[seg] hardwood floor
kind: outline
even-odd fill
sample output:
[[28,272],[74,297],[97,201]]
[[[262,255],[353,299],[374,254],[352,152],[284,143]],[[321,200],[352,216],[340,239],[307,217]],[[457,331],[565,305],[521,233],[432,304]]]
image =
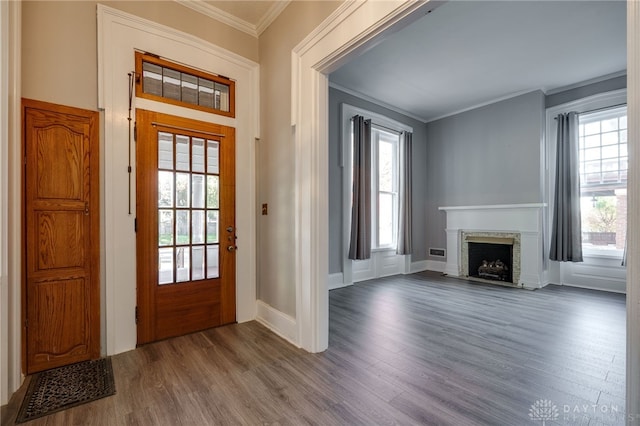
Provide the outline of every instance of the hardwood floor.
[[[624,424],[625,363],[625,296],[552,285],[540,290],[531,291],[467,282],[427,272],[370,281],[330,292],[330,348],[322,354],[309,354],[290,345],[256,322],[226,326],[149,345],[113,357],[117,392],[114,396],[33,421],[32,425],[156,425],[269,424],[292,425],[411,424],[494,425],[565,424],[597,425]],[[3,425],[13,423],[27,383],[3,410]],[[530,416],[532,404],[545,399],[558,410],[539,415],[535,423]]]

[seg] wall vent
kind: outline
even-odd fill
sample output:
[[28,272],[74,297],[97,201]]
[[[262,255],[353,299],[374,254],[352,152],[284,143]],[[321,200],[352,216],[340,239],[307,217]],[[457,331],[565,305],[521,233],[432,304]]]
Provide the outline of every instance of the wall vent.
[[429,256],[442,257],[446,257],[446,249],[442,248],[429,248]]

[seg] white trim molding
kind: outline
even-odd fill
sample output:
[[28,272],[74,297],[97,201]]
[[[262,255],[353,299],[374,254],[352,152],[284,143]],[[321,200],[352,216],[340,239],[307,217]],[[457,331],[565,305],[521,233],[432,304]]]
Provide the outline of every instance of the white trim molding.
[[281,0],[273,2],[271,6],[259,20],[255,25],[251,23],[210,4],[200,0],[173,0],[178,3],[197,12],[223,23],[231,27],[257,38],[277,18],[288,5],[291,0]]
[[0,110],[0,218],[0,265],[0,405],[7,404],[12,394],[21,386],[23,379],[21,366],[22,330],[21,307],[22,251],[22,214],[21,210],[22,190],[21,174],[22,170],[21,107],[21,35],[22,7],[21,2],[0,2],[1,53],[0,76],[2,98]]
[[627,322],[626,399],[627,425],[637,424],[640,419],[640,213],[640,156],[640,1],[627,1],[627,85],[629,164],[628,181],[628,229],[627,240],[628,248],[627,285]]
[[332,290],[345,287],[354,284],[350,282],[345,283],[344,280],[342,271],[338,273],[333,273],[329,274],[328,279],[328,286],[329,290]]
[[268,328],[273,332],[286,340],[296,346],[298,346],[296,342],[296,332],[297,334],[296,320],[290,316],[285,314],[260,300],[256,302],[257,309],[256,320]]
[[[98,35],[99,107],[104,109],[104,186],[103,195],[104,239],[102,251],[105,255],[104,280],[105,291],[104,310],[106,314],[106,354],[111,355],[135,348],[137,339],[135,321],[136,289],[135,236],[133,223],[136,213],[129,215],[127,211],[128,198],[127,187],[128,128],[126,119],[127,103],[127,75],[134,67],[134,49],[153,52],[182,63],[187,63],[198,68],[233,77],[242,89],[236,92],[236,119],[143,99],[134,99],[134,108],[152,109],[161,112],[229,126],[236,128],[236,161],[244,167],[236,167],[236,212],[237,234],[237,264],[243,266],[236,269],[236,318],[239,323],[256,317],[256,208],[255,141],[259,136],[259,68],[257,63],[188,34],[98,3]],[[135,152],[130,152],[133,159],[133,175],[135,180]],[[131,197],[135,200],[135,183]]]
[[411,1],[385,2],[368,0],[342,3],[333,13],[292,50],[292,99],[291,122],[293,130],[295,157],[295,191],[294,258],[296,290],[296,317],[298,329],[298,341],[301,347],[311,352],[320,352],[328,347],[328,182],[328,80],[326,75],[347,61],[350,55],[354,55],[371,45],[380,35],[396,30],[421,16],[414,11],[434,8],[432,3]]

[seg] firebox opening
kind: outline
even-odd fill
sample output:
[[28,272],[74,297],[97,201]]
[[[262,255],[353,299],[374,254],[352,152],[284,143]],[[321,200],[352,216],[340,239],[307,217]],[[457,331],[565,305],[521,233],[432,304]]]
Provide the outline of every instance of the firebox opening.
[[503,244],[469,242],[468,249],[468,276],[491,280],[513,283],[513,245]]

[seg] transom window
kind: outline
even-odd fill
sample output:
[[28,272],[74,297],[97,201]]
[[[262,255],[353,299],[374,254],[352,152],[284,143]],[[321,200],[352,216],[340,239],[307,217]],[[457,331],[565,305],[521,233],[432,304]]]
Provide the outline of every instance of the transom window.
[[135,52],[136,68],[136,96],[140,97],[200,110],[231,117],[235,117],[235,82],[225,77],[207,73],[162,59],[153,55]]
[[626,194],[628,165],[627,136],[627,107],[623,106],[589,113],[580,114],[579,127],[580,175],[581,189],[581,207],[583,242],[583,248],[599,250],[620,251],[624,248],[626,234],[626,208],[627,198]]

